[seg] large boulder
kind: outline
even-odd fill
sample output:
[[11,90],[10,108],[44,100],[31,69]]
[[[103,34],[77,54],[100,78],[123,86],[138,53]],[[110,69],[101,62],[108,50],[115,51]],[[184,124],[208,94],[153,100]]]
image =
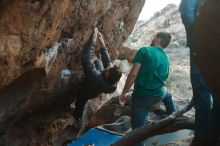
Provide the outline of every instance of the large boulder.
[[64,138],[60,135],[68,124],[68,120],[57,120],[61,117],[65,119],[69,115],[63,114],[66,108],[65,107],[73,101],[61,94],[71,85],[73,91],[84,74],[83,73],[80,62],[80,54],[83,46],[88,39],[91,33],[91,27],[96,25],[103,34],[106,44],[110,51],[110,55],[114,61],[118,57],[120,48],[131,32],[137,20],[145,1],[145,0],[73,0],[49,0],[45,1],[41,0],[0,0],[0,81],[0,144],[7,145],[55,145],[59,139]]

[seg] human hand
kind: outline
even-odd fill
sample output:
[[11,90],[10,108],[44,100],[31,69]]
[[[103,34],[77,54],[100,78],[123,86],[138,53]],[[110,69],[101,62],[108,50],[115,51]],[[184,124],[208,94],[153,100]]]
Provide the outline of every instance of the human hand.
[[99,31],[98,36],[98,38],[101,45],[101,48],[105,48],[105,43],[102,35]]
[[93,31],[92,38],[93,43],[95,44],[97,39],[97,36],[99,32],[97,27],[93,27],[92,30]]
[[94,26],[90,29],[92,29],[92,31],[97,33],[98,35],[98,28],[95,26]]
[[123,93],[118,97],[119,99],[119,101],[120,105],[124,106],[126,98],[125,94]]

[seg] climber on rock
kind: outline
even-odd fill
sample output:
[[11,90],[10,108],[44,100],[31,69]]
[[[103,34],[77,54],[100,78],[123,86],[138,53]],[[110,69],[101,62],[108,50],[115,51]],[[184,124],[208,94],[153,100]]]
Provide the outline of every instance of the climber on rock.
[[[85,79],[79,84],[79,88],[77,92],[75,106],[74,117],[77,119],[81,118],[84,108],[85,105],[88,100],[91,99],[98,97],[100,94],[105,93],[111,93],[115,91],[117,86],[118,85],[116,85],[120,78],[122,74],[118,67],[112,65],[110,57],[108,53],[108,49],[106,48],[104,40],[101,33],[100,33],[96,27],[95,27],[86,45],[82,51],[81,62],[83,70],[85,74]],[[95,46],[96,44],[97,36],[100,44],[100,49],[96,50]],[[96,57],[94,57],[97,51],[101,53],[101,60]]]

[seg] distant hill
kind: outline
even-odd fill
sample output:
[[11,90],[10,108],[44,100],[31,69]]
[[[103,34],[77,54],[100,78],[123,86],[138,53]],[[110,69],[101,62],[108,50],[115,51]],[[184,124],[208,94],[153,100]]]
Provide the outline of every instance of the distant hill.
[[178,8],[180,7],[174,4],[169,4],[163,9],[160,12],[156,12],[153,17],[146,21],[138,21],[136,24],[134,29],[132,33],[125,44],[124,45],[131,48],[138,48],[144,45],[149,45],[155,33],[160,31],[164,31],[168,32],[172,34],[172,41],[169,47],[178,47],[185,46],[186,42],[185,35],[185,31],[180,15]]

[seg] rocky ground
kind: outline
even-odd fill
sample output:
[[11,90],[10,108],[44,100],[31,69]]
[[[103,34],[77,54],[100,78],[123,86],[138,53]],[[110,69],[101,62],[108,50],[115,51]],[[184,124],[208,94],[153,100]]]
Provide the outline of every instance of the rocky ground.
[[169,143],[170,144],[161,145],[164,146],[189,146],[190,142],[192,141],[193,137],[187,137],[182,139]]

